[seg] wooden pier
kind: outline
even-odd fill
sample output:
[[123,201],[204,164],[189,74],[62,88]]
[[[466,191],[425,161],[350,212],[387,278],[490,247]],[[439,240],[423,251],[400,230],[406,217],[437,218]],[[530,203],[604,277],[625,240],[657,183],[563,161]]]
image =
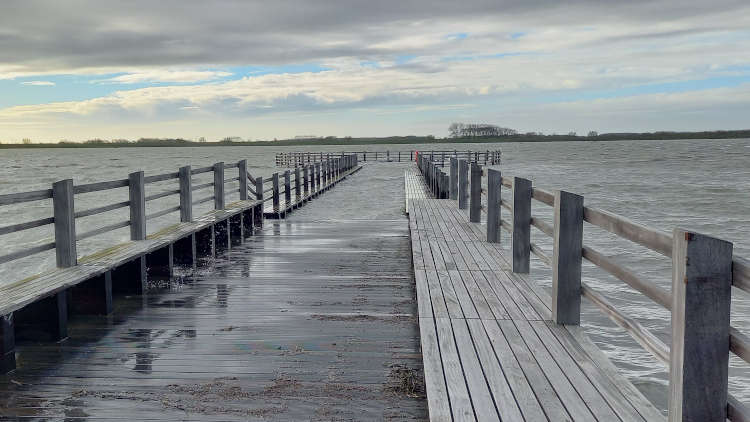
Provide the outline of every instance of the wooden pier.
[[[750,292],[750,267],[747,260],[733,256],[731,243],[677,228],[671,235],[633,222],[606,211],[584,206],[583,197],[563,191],[551,192],[533,186],[531,180],[502,176],[500,172],[453,158],[448,175],[426,157],[420,157],[417,165],[427,181],[404,189],[412,193],[424,185],[433,199],[424,199],[424,192],[407,198],[430,420],[550,420],[646,421],[666,419],[627,379],[623,378],[579,326],[581,298],[585,297],[669,368],[669,421],[748,421],[748,407],[728,394],[728,362],[730,353],[750,363],[750,343],[747,336],[729,325],[731,288]],[[603,269],[672,312],[672,346],[668,346],[581,279],[583,259]],[[582,243],[584,222],[672,258],[673,280],[671,292],[648,283],[610,257]],[[527,278],[531,254],[553,269],[552,291],[548,294]],[[532,214],[532,200],[554,208],[554,220],[551,225]],[[532,242],[531,227],[553,239],[553,251],[547,252]],[[511,238],[512,250],[506,251],[498,244],[503,229]],[[509,219],[500,218],[503,207],[509,212]],[[407,184],[416,180],[412,175],[406,175]]]
[[276,165],[280,167],[293,167],[318,162],[330,160],[336,157],[347,155],[355,155],[360,162],[413,162],[419,153],[442,166],[452,157],[460,157],[469,162],[474,162],[485,165],[499,165],[501,161],[501,150],[463,150],[453,149],[451,150],[410,150],[406,151],[398,150],[370,151],[315,152],[300,152],[302,151],[276,153]]
[[[31,337],[59,341],[68,338],[68,317],[77,314],[110,315],[113,310],[113,296],[117,294],[142,294],[146,292],[149,279],[172,278],[175,264],[196,267],[199,259],[206,256],[215,257],[218,251],[230,248],[233,243],[241,242],[263,224],[264,204],[278,195],[264,199],[265,191],[263,177],[254,178],[247,171],[246,160],[231,164],[217,163],[212,166],[194,169],[187,165],[176,172],[145,176],[143,172],[132,173],[125,179],[76,185],[70,179],[54,183],[52,189],[1,195],[0,206],[52,199],[54,217],[0,227],[0,236],[46,225],[54,225],[55,241],[0,256],[0,263],[9,262],[51,249],[55,249],[57,268],[28,278],[0,285],[0,374],[16,369],[15,339],[30,333]],[[303,202],[337,183],[357,168],[356,156],[344,156],[317,165],[316,183],[296,192]],[[116,245],[91,255],[79,257],[77,251],[78,241],[129,226],[132,241]],[[85,210],[75,209],[75,195],[127,187],[129,200]],[[108,225],[81,233],[75,221],[121,208],[129,208],[129,220]],[[168,214],[179,215],[179,222],[153,233],[147,232],[147,222]],[[147,203],[164,197],[178,197],[178,204],[158,211],[147,212]],[[178,182],[179,187],[146,195],[148,184],[171,180]],[[239,201],[225,205],[225,183],[238,182]],[[193,206],[212,201],[215,210],[197,218],[193,218]],[[213,182],[193,186],[193,176],[213,172]],[[205,188],[213,188],[213,194],[193,200],[193,194]],[[224,172],[235,168],[239,176],[226,178]]]
[[[456,421],[749,421],[748,407],[728,393],[729,353],[750,363],[750,340],[728,322],[732,289],[750,293],[750,263],[732,254],[732,243],[680,229],[668,234],[584,204],[583,197],[564,191],[551,192],[457,154],[444,156],[417,153],[414,163],[393,168],[403,176],[406,219],[283,221],[298,207],[324,203],[317,197],[372,205],[368,189],[352,194],[350,187],[369,171],[361,155],[324,156],[264,178],[249,175],[245,161],[154,175],[135,172],[126,179],[77,185],[70,180],[55,183],[51,189],[0,196],[0,206],[52,199],[52,217],[0,227],[0,236],[46,225],[54,225],[55,241],[3,255],[0,264],[55,249],[57,269],[0,286],[0,418],[79,420],[411,420]],[[669,408],[666,416],[617,370],[580,327],[582,297],[591,302],[669,368]],[[668,345],[582,280],[585,259],[672,312],[672,336]],[[611,257],[583,242],[584,223],[671,258],[673,273],[671,292],[646,281]],[[131,240],[88,256],[77,256],[78,241],[129,226]],[[75,195],[125,189],[129,200],[78,211]],[[129,220],[78,233],[81,219],[122,208],[129,209]],[[533,257],[552,268],[552,290],[547,292],[527,277]],[[150,220],[174,213],[180,221],[162,230],[148,230]],[[539,234],[553,238],[553,249],[547,252],[533,241]],[[151,211],[153,200],[172,197],[177,205]],[[552,207],[552,222],[541,219],[531,206]],[[211,202],[214,210],[194,218],[194,205]],[[212,175],[210,183],[193,183],[199,174]],[[510,237],[511,250],[500,247],[501,235]],[[194,200],[193,193],[212,188],[212,194]],[[157,183],[172,180],[177,188],[164,188]],[[330,189],[346,179],[348,189]],[[225,204],[229,192],[240,198]],[[401,209],[401,197],[390,206]]]

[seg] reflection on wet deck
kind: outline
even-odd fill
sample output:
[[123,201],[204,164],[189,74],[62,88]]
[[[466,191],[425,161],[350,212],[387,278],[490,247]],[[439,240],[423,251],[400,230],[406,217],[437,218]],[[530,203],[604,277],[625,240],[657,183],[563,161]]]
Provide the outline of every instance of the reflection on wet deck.
[[0,416],[71,419],[311,420],[413,420],[427,417],[421,389],[421,362],[407,222],[378,220],[267,224],[261,233],[228,251],[195,274],[180,276],[166,287],[152,289],[147,296],[131,296],[116,300],[114,315],[98,317],[74,317],[69,325],[70,338],[58,344],[22,342],[18,345],[19,370],[0,378]]

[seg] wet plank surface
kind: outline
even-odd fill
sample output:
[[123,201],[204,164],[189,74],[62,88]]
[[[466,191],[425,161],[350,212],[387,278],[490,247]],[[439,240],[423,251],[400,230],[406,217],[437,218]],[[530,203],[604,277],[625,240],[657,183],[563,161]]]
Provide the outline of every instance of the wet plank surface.
[[84,420],[425,420],[426,403],[407,383],[421,378],[421,354],[406,220],[374,220],[370,221],[270,222],[246,243],[234,247],[195,273],[150,290],[148,295],[117,298],[113,316],[72,318],[67,340],[57,344],[20,342],[18,346],[19,369],[0,378],[0,416],[10,418]]
[[[458,209],[456,201],[421,198],[407,195],[413,261],[415,274],[427,396],[431,420],[576,421],[641,421],[664,420],[663,416],[636,389],[628,380],[614,373],[603,354],[594,347],[579,328],[559,326],[550,321],[549,295],[526,278],[511,271],[507,252],[497,244],[486,243],[481,224],[468,222],[468,211]],[[414,184],[405,191],[424,189],[422,185]],[[404,176],[406,181],[413,180],[413,174]]]

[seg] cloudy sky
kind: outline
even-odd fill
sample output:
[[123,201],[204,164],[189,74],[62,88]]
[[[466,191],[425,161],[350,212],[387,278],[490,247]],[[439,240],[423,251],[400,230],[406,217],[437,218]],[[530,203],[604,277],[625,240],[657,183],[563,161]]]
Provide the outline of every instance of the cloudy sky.
[[43,141],[154,137],[219,138],[230,135],[253,139],[283,138],[298,135],[378,136],[414,134],[444,136],[451,121],[494,123],[524,131],[555,132],[750,129],[750,3],[746,0],[599,0],[556,2],[536,0],[414,0],[386,1],[356,0],[196,1],[174,0],[147,1],[3,0],[0,12],[0,142],[14,142],[26,137]]

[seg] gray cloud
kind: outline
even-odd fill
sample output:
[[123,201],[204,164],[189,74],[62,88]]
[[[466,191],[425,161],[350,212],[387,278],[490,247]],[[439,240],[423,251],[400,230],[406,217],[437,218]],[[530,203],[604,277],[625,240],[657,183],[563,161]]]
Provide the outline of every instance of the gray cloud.
[[[743,24],[742,13],[747,12],[748,2],[728,0],[717,3],[693,0],[680,1],[575,1],[566,3],[516,0],[510,1],[486,0],[460,2],[445,0],[410,0],[386,3],[368,0],[321,0],[188,2],[179,0],[154,1],[74,1],[10,0],[3,2],[0,18],[0,66],[31,72],[64,71],[87,68],[157,66],[243,65],[267,65],[331,60],[344,57],[381,60],[404,54],[432,54],[446,49],[446,40],[420,45],[396,42],[420,34],[455,28],[461,32],[472,32],[478,23],[485,28],[495,22],[497,33],[485,35],[487,42],[497,42],[500,47],[507,39],[506,31],[537,30],[547,27],[572,27],[584,25],[640,25],[656,36],[675,36],[705,29],[705,22],[717,22],[709,17],[718,14],[738,17],[735,26]],[[656,26],[670,24],[680,27],[653,32]],[[637,34],[612,35],[622,38],[645,36]],[[724,19],[722,25],[733,26],[733,22]],[[460,43],[449,47],[460,51]]]

